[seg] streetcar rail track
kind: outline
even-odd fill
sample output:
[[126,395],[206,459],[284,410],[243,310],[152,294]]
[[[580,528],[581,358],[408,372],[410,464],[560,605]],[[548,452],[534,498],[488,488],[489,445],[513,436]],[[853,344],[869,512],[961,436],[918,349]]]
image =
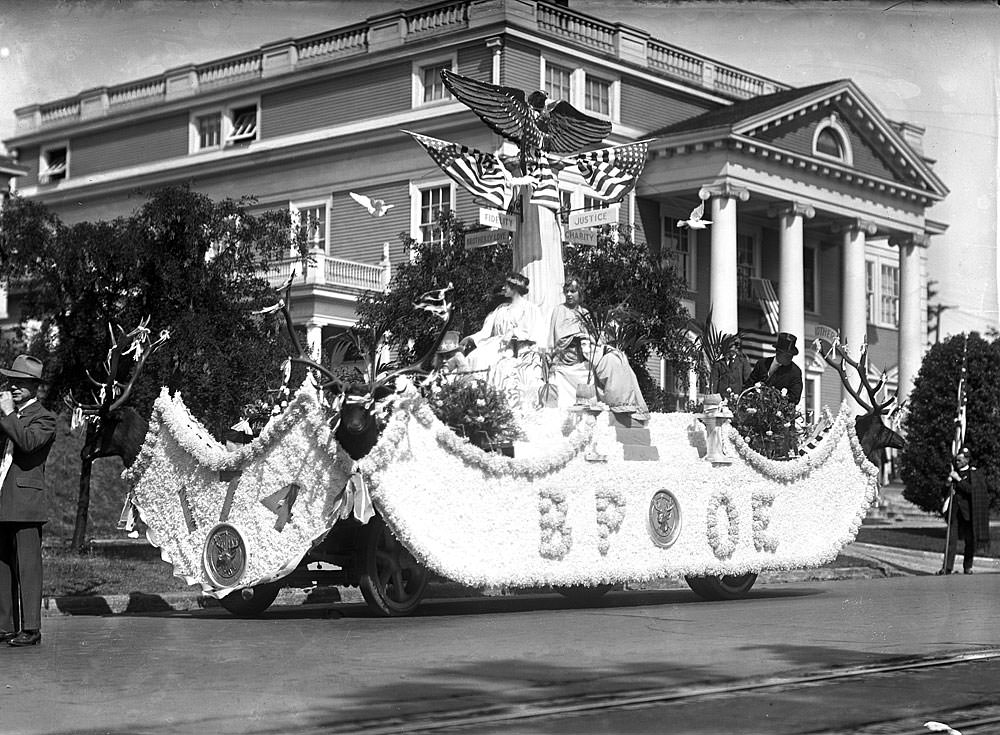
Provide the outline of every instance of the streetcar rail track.
[[[588,694],[557,699],[428,713],[324,724],[313,729],[297,729],[298,735],[313,733],[350,733],[358,735],[397,735],[401,733],[427,733],[458,728],[467,728],[565,716],[577,716],[593,712],[692,702],[772,689],[779,690],[876,675],[896,673],[1000,659],[1000,649],[984,649],[979,651],[899,660],[876,664],[844,666],[816,672],[769,676],[715,684],[700,684],[617,693]],[[993,715],[949,723],[965,735],[988,731],[980,728],[1000,722],[1000,711]],[[848,733],[865,733],[862,728],[846,731],[803,731],[803,735],[844,735]],[[902,735],[926,735],[927,729],[921,727],[914,730],[891,730]]]

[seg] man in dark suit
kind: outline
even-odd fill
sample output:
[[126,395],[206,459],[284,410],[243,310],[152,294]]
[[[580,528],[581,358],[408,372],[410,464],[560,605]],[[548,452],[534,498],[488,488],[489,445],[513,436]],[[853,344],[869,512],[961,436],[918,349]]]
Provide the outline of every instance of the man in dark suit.
[[752,370],[749,377],[743,385],[744,390],[757,383],[762,383],[778,390],[784,389],[786,398],[794,406],[798,404],[803,388],[802,374],[801,370],[793,361],[794,356],[799,353],[796,344],[796,335],[784,332],[778,334],[775,347],[776,353],[775,357],[758,360]]
[[957,540],[960,535],[964,542],[963,572],[967,574],[972,573],[975,551],[988,549],[990,541],[989,514],[989,497],[985,479],[976,467],[970,465],[970,454],[968,448],[962,447],[955,457],[954,466],[949,477],[953,487],[950,496],[950,505],[945,511],[949,523],[948,540],[944,566],[937,574],[952,574],[957,548]]
[[44,469],[46,460],[55,438],[56,418],[37,401],[37,391],[41,382],[43,365],[39,359],[26,355],[18,355],[10,369],[0,369],[0,373],[7,378],[7,389],[0,392],[0,528],[0,641],[15,647],[37,645],[41,640],[40,624],[41,618],[42,583],[41,530],[46,520],[45,480]]

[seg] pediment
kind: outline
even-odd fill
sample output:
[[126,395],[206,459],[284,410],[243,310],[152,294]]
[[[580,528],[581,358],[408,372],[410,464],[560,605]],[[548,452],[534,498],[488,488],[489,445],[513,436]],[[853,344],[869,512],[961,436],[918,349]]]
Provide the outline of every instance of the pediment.
[[[802,97],[736,122],[731,130],[734,134],[757,140],[791,153],[837,163],[864,175],[876,177],[943,196],[947,190],[920,155],[906,141],[893,125],[851,81],[846,80],[833,83]],[[825,143],[840,142],[840,155],[831,150],[831,145],[817,147],[818,136],[825,136]]]

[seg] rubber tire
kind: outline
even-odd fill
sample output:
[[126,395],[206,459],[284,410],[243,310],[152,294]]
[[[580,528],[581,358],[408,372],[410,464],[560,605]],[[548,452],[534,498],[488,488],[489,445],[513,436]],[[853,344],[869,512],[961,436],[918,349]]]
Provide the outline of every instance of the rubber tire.
[[557,586],[553,588],[558,593],[573,602],[583,605],[596,604],[608,592],[614,587],[606,584],[605,585],[587,586],[578,585],[568,586]]
[[220,600],[221,606],[236,617],[245,618],[254,618],[260,616],[275,600],[282,586],[278,581],[254,586],[250,588],[253,592],[251,599],[245,599],[243,595],[244,590],[236,590]]
[[690,588],[701,598],[712,601],[741,599],[748,593],[753,586],[758,576],[756,572],[749,572],[742,575],[710,576],[686,576],[685,579]]
[[429,571],[418,563],[406,548],[395,538],[382,519],[376,515],[363,529],[359,551],[360,556],[359,587],[370,610],[379,617],[400,617],[412,614],[422,601],[430,576]]

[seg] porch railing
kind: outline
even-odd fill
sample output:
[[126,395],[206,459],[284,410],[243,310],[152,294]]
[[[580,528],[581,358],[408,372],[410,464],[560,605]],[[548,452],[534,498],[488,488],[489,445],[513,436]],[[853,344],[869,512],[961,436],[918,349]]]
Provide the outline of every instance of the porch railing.
[[363,263],[333,257],[320,252],[311,254],[314,262],[304,267],[302,261],[297,258],[288,258],[274,263],[268,271],[268,278],[272,285],[276,286],[285,283],[294,270],[296,275],[295,283],[331,286],[364,290],[383,291],[388,285],[391,275],[391,267],[386,260],[379,264]]

